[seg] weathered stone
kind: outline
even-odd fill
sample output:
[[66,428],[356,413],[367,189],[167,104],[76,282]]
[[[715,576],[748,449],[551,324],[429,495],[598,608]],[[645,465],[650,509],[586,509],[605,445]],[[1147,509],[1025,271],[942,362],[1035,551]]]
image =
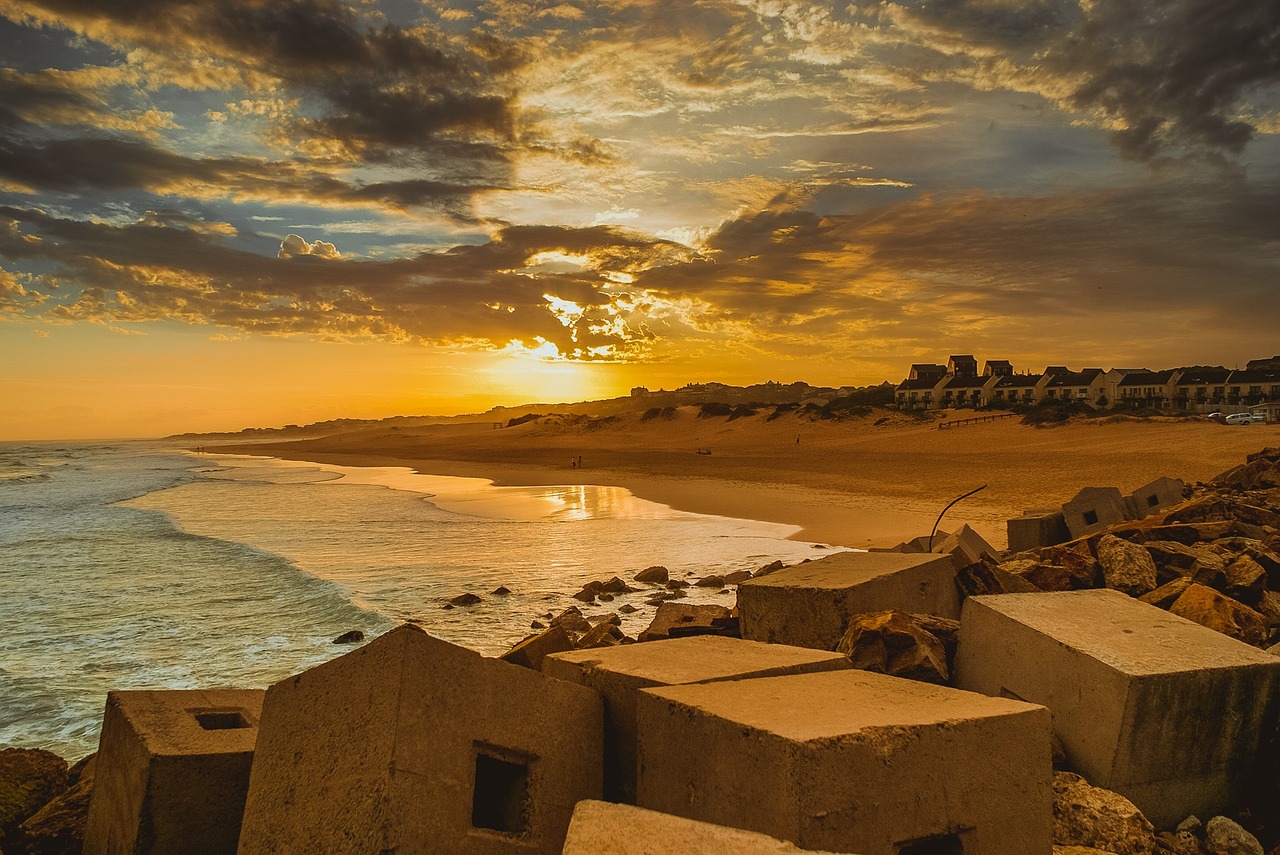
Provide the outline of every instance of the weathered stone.
[[996,557],[1000,553],[966,523],[956,532],[938,540],[933,546],[932,552],[952,555],[957,568],[969,565],[986,557]]
[[575,807],[562,855],[656,855],[660,853],[696,853],[700,855],[824,855],[812,850],[802,850],[788,842],[754,832],[719,826],[623,804],[584,800]]
[[725,577],[718,575],[709,575],[698,580],[695,584],[696,587],[713,588],[723,588],[726,583]]
[[1179,577],[1138,598],[1142,602],[1167,610],[1171,607],[1174,602],[1194,583],[1189,577]]
[[1035,585],[1014,573],[1002,569],[991,561],[980,561],[960,569],[956,575],[956,585],[965,596],[1012,593],[1035,592],[1039,590]]
[[360,630],[350,630],[333,639],[332,644],[352,644],[364,641],[364,633]]
[[600,584],[599,590],[606,593],[630,593],[639,590],[630,586],[618,576],[615,576],[610,579]]
[[17,834],[18,846],[14,851],[34,855],[79,855],[83,848],[84,834],[94,782],[96,755],[91,755],[69,788],[46,804],[35,814],[22,823]]
[[584,588],[575,593],[571,596],[575,599],[588,603],[594,603],[598,595],[598,591],[585,587]]
[[1247,555],[1241,555],[1228,564],[1225,570],[1225,585],[1223,591],[1226,595],[1251,606],[1257,605],[1266,589],[1266,573],[1259,563]]
[[1178,577],[1190,575],[1195,562],[1209,552],[1199,546],[1183,544],[1173,540],[1142,541],[1142,546],[1149,552],[1157,567],[1158,581],[1166,582]]
[[638,641],[645,642],[671,638],[673,628],[700,628],[706,634],[717,634],[720,630],[712,623],[715,618],[728,618],[731,613],[729,608],[717,605],[706,605],[684,604],[667,602],[660,605],[652,622],[638,637]]
[[1255,790],[1254,778],[1267,766],[1271,749],[1265,742],[1280,717],[1280,661],[1259,650],[1112,590],[978,597],[966,599],[953,675],[954,686],[986,694],[1011,696],[1049,707],[1072,769],[1133,801],[1156,825],[1166,828],[1192,813],[1213,816]]
[[1098,541],[1097,554],[1106,586],[1134,597],[1150,592],[1156,588],[1156,567],[1150,553],[1140,545],[1134,544],[1111,535],[1105,535]]
[[1034,560],[1012,561],[1002,565],[1002,569],[1008,569],[1035,586],[1037,590],[1046,592],[1071,590],[1075,588],[1070,572],[1064,567],[1050,563]]
[[925,630],[906,613],[892,609],[882,612],[855,616],[845,633],[837,644],[835,650],[849,657],[854,668],[915,680],[946,685],[949,675],[946,654],[942,643],[933,635]]
[[1085,487],[1063,506],[1063,514],[1067,527],[1074,539],[1091,533],[1101,531],[1129,519],[1129,511],[1123,495],[1116,487]]
[[1170,524],[1152,527],[1140,534],[1135,540],[1149,546],[1153,542],[1174,542],[1188,546],[1201,542],[1214,540],[1227,535],[1233,530],[1233,523],[1229,521],[1203,521],[1177,524]]
[[1007,540],[1010,551],[1015,553],[1069,541],[1071,536],[1060,509],[1039,511],[1026,510],[1021,517],[1008,519],[1006,525]]
[[1077,541],[1072,543],[1038,549],[1036,554],[1040,562],[1054,565],[1063,568],[1069,575],[1070,589],[1089,589],[1099,586],[1099,564],[1087,542]]
[[1056,772],[1053,776],[1053,842],[1058,845],[1090,846],[1118,855],[1154,855],[1157,847],[1154,827],[1133,803],[1115,792],[1092,786],[1081,776],[1068,772]]
[[581,611],[577,607],[571,606],[550,620],[550,627],[560,627],[572,635],[584,633],[591,629],[591,625],[583,616]]
[[669,572],[667,568],[659,565],[655,565],[647,568],[635,574],[634,578],[636,582],[649,583],[665,583],[669,577]]
[[1161,855],[1203,855],[1199,840],[1194,834],[1186,831],[1176,831],[1174,832],[1161,832],[1157,834],[1157,852]]
[[638,611],[637,607],[628,603],[619,607],[619,612],[623,614],[629,614],[634,613]]
[[68,781],[68,768],[65,760],[52,752],[39,749],[0,748],[0,839],[12,832],[25,820],[33,815],[50,800],[66,789]]
[[584,798],[601,798],[604,706],[596,692],[450,644],[406,624],[355,650],[274,685],[267,692],[241,835],[239,854],[425,852],[559,854],[575,803]]
[[762,566],[752,573],[754,579],[765,576],[782,569],[786,566],[781,560],[776,560],[768,564]]
[[497,596],[503,596],[507,595],[511,593],[511,591],[507,586],[500,586],[493,590],[490,594]]
[[544,673],[552,677],[584,685],[601,693],[605,700],[605,798],[614,801],[635,802],[636,792],[636,698],[640,689],[658,686],[713,682],[798,673],[850,669],[849,660],[841,654],[713,636],[659,640],[642,645],[557,654],[544,661]]
[[1197,559],[1191,568],[1188,575],[1199,584],[1221,590],[1226,584],[1226,573],[1227,561],[1222,555],[1210,550],[1205,550],[1203,555]]
[[1251,645],[1259,646],[1265,641],[1267,633],[1266,620],[1259,612],[1208,587],[1193,583],[1173,604],[1168,611],[1172,613]]
[[449,604],[455,606],[468,606],[481,602],[481,598],[477,595],[473,593],[468,592],[456,596],[449,600]]
[[952,619],[959,617],[959,594],[950,555],[846,552],[788,568],[741,584],[738,589],[738,606],[744,638],[828,650],[833,649],[854,615],[896,608],[914,613],[928,613]]
[[1216,477],[1211,483],[1216,486],[1242,490],[1253,490],[1280,487],[1280,459],[1277,455],[1278,449],[1269,448],[1247,456],[1246,463]]
[[601,622],[579,638],[574,647],[578,649],[588,649],[618,645],[627,636],[615,625],[608,622]]
[[746,580],[752,578],[752,572],[743,570],[741,571],[735,571],[724,576],[724,582],[728,585],[737,585]]
[[1224,816],[1218,816],[1211,819],[1205,824],[1204,849],[1207,855],[1265,855],[1263,848],[1256,838],[1237,823]]
[[189,690],[185,691],[113,691],[108,693],[90,803],[84,829],[84,855],[115,855],[119,853],[236,853],[264,694],[262,690]]
[[1179,503],[1183,500],[1183,494],[1186,484],[1179,479],[1162,477],[1138,488],[1125,499],[1131,518],[1138,519],[1153,514]]
[[914,852],[982,851],[983,855],[1047,855],[1051,850],[1050,714],[1044,708],[856,670],[837,671],[646,689],[638,693],[637,805],[689,818],[755,831],[793,842],[804,848],[886,855]]
[[574,645],[563,627],[558,625],[524,639],[500,657],[502,660],[534,670],[540,670],[543,659],[549,654],[573,649]]

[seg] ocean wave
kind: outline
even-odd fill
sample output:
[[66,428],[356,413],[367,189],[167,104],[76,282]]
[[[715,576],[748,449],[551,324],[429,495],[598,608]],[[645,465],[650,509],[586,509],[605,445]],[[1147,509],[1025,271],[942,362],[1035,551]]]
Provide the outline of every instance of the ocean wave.
[[40,483],[52,480],[50,475],[46,473],[41,473],[27,471],[16,473],[0,473],[0,485]]

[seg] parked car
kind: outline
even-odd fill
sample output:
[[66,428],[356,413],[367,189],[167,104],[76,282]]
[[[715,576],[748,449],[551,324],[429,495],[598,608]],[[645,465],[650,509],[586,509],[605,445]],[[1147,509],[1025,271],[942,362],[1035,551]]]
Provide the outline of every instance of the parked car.
[[1251,415],[1253,423],[1265,423],[1268,421],[1266,413],[1252,413]]
[[1251,425],[1255,419],[1251,413],[1235,413],[1230,415],[1226,416],[1225,421],[1227,425]]

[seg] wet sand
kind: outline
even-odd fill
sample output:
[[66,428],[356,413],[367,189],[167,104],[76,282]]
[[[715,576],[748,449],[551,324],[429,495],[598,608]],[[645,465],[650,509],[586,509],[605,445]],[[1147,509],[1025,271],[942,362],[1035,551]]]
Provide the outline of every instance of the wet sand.
[[[856,547],[885,546],[928,532],[942,510],[955,497],[986,483],[986,489],[949,510],[940,528],[951,529],[967,522],[999,548],[1005,547],[1005,520],[1027,509],[1059,506],[1084,486],[1116,486],[1126,493],[1162,475],[1203,481],[1243,461],[1246,454],[1280,444],[1280,428],[1274,425],[1226,426],[1201,420],[1153,419],[1109,419],[1045,428],[1026,427],[1016,418],[943,430],[896,414],[877,426],[877,416],[841,422],[809,421],[789,415],[768,422],[763,414],[735,420],[698,418],[696,408],[682,408],[673,418],[642,421],[638,414],[597,422],[569,416],[495,430],[491,422],[357,430],[317,439],[286,442],[206,445],[205,449],[356,466],[408,466],[421,473],[487,478],[499,485],[593,484],[624,487],[640,497],[682,510],[801,526],[795,538]],[[581,469],[571,462],[581,455]]]

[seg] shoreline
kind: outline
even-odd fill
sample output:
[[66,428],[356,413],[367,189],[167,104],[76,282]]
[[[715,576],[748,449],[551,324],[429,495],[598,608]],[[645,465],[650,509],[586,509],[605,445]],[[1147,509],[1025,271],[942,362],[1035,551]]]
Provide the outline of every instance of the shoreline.
[[[944,508],[955,498],[985,483],[989,488],[950,509],[938,528],[951,531],[966,523],[999,549],[1006,545],[1006,521],[1029,509],[1056,508],[1087,486],[1114,486],[1127,493],[1163,475],[1193,482],[1213,477],[1265,445],[1277,445],[1275,428],[1241,428],[1187,420],[1123,420],[1035,429],[1009,420],[942,432],[920,424],[875,425],[873,419],[835,424],[745,418],[731,422],[684,415],[668,422],[623,420],[601,426],[548,419],[498,430],[485,423],[411,429],[371,429],[287,442],[242,442],[203,446],[204,450],[351,466],[400,466],[421,474],[485,478],[498,486],[556,486],[588,484],[628,489],[634,496],[682,511],[797,526],[792,539],[863,549],[890,546],[928,533]],[[582,456],[584,468],[571,467],[570,460]]]

